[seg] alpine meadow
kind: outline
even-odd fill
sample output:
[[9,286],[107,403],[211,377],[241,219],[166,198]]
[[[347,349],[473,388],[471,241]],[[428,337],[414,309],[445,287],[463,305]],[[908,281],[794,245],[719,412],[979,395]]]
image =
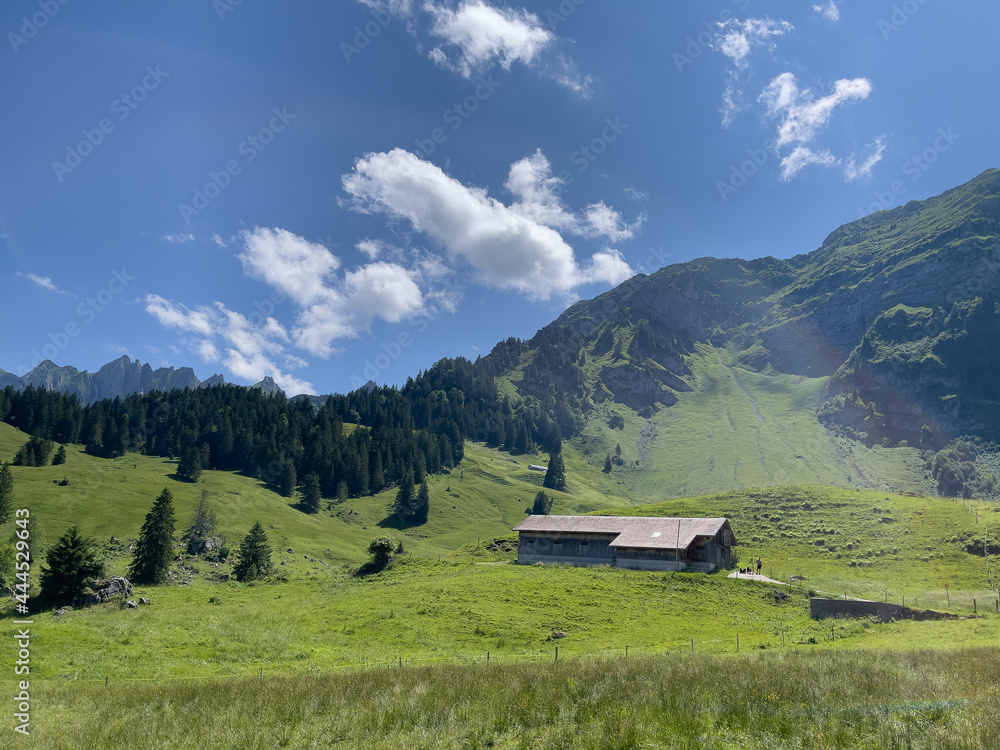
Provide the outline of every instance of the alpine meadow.
[[32,0],[0,12],[7,44],[5,170],[0,183],[0,312],[6,319],[0,374],[0,689],[7,698],[0,746],[35,748],[864,748],[1000,748],[1000,168],[992,83],[1000,9],[980,0],[956,8],[927,2],[710,3],[681,8],[644,0],[621,7],[605,0],[356,0],[282,7],[225,0],[145,8],[114,0],[102,8]]

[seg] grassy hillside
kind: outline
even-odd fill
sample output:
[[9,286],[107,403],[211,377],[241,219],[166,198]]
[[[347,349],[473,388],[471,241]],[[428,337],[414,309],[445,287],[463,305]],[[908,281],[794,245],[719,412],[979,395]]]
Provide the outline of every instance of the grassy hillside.
[[[636,502],[652,502],[668,497],[687,497],[746,488],[794,484],[818,484],[899,491],[929,492],[933,487],[924,474],[923,460],[917,448],[867,449],[863,444],[835,437],[815,418],[821,391],[827,380],[775,373],[762,374],[739,367],[734,352],[698,344],[698,354],[690,358],[692,391],[678,394],[680,401],[645,420],[620,404],[604,403],[595,409],[582,436],[571,441],[598,471],[608,453],[614,457],[616,445],[621,445],[623,466],[613,468],[612,477]],[[622,418],[624,429],[609,429],[608,422],[615,414]]]
[[[919,605],[947,608],[949,601],[955,611],[969,611],[975,597],[992,611],[995,596],[985,557],[967,552],[965,546],[987,534],[987,525],[1000,529],[1000,505],[995,503],[893,495],[873,491],[843,490],[814,485],[739,491],[718,495],[672,500],[630,509],[628,514],[656,516],[728,516],[739,542],[738,551],[741,562],[763,558],[765,574],[786,581],[791,576],[804,576],[803,586],[839,595],[897,601],[917,599]],[[1000,584],[1000,570],[994,570],[994,579]]]
[[[273,550],[295,549],[295,558],[286,555],[288,564],[298,566],[304,554],[331,563],[360,564],[366,557],[364,550],[371,538],[387,532],[404,541],[406,549],[425,556],[449,555],[466,543],[507,534],[524,518],[545,475],[527,469],[528,462],[547,462],[545,454],[515,458],[470,442],[462,466],[449,475],[430,476],[431,510],[427,524],[401,530],[392,515],[394,489],[372,497],[353,498],[313,517],[298,510],[295,499],[282,498],[256,480],[229,472],[207,471],[196,485],[175,479],[176,462],[137,454],[109,461],[84,454],[80,446],[69,446],[66,465],[40,468],[13,468],[18,507],[27,507],[32,512],[32,542],[36,555],[73,524],[102,542],[113,536],[120,540],[134,540],[153,501],[165,486],[173,494],[178,533],[186,527],[204,490],[219,519],[219,530],[234,550],[256,520],[263,523]],[[602,475],[588,470],[586,463],[569,448],[565,454],[570,473],[570,494],[556,493],[555,512],[571,513],[627,505],[629,500],[613,493],[612,482]],[[0,457],[9,460],[28,437],[6,423],[0,423]],[[113,562],[121,573],[129,557],[122,555]],[[64,477],[70,484],[57,486]]]

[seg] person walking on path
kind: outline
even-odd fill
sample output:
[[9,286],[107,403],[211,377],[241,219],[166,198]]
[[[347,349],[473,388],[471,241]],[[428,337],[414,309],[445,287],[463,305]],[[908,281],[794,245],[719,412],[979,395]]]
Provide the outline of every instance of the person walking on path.
[[761,575],[762,563],[762,562],[761,558],[758,558],[756,562],[757,575]]

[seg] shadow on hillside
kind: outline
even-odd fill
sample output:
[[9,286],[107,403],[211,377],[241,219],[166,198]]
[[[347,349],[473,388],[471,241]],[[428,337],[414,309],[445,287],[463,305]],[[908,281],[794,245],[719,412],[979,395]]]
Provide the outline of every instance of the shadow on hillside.
[[411,521],[401,521],[394,513],[387,516],[375,525],[380,528],[397,530],[401,531],[422,526],[427,523],[426,519],[415,519]]

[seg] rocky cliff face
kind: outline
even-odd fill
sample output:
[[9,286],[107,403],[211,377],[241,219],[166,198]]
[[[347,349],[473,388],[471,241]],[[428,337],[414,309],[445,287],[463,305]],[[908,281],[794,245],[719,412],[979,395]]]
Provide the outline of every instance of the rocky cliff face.
[[[167,391],[177,388],[196,388],[202,385],[191,368],[159,368],[154,370],[148,365],[124,356],[103,366],[95,373],[80,371],[70,365],[61,367],[48,360],[42,362],[21,378],[0,371],[0,388],[10,385],[19,390],[30,385],[76,395],[85,406],[101,399],[123,398],[134,393],[145,393],[153,391]],[[206,384],[219,384],[225,382],[221,375],[214,375]]]

